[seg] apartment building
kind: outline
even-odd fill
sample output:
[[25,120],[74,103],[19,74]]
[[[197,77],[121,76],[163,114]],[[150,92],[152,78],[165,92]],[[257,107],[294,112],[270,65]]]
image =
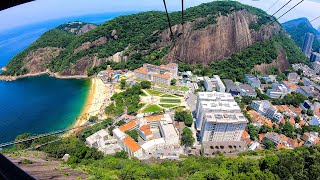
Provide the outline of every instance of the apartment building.
[[144,64],[143,67],[139,68],[134,71],[135,78],[137,79],[151,81],[155,83],[155,84],[170,85],[171,80],[178,75],[178,65],[174,63],[170,63],[170,64],[158,66],[149,64]]
[[242,113],[240,108],[233,98],[231,94],[227,93],[213,92],[199,92],[198,97],[196,112],[196,127],[199,132],[200,142],[215,141],[239,141],[247,123],[247,120]]

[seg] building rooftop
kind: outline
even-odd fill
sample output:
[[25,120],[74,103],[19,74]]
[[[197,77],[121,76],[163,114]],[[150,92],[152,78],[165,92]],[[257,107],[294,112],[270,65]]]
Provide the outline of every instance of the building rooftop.
[[245,91],[247,93],[251,93],[249,94],[253,93],[257,93],[255,91],[250,85],[246,84],[243,84],[239,85],[240,89]]
[[165,116],[161,115],[152,115],[154,116],[149,116],[143,118],[147,121],[159,121]]
[[152,134],[151,130],[150,129],[150,125],[144,125],[140,127],[140,130],[147,136]]
[[97,141],[101,138],[106,137],[108,137],[108,133],[107,130],[103,129],[93,134],[87,138],[86,137],[86,141],[92,144],[93,143]]
[[140,145],[136,142],[130,137],[129,136],[125,138],[124,137],[123,141],[126,146],[133,152],[135,152],[139,150],[140,149],[141,149]]
[[146,68],[142,67],[141,68],[135,69],[134,72],[138,72],[144,74],[148,74],[148,72]]
[[165,121],[160,121],[160,125],[163,130],[164,135],[163,133],[162,135],[164,139],[165,138],[166,143],[171,144],[179,144],[179,135],[175,128],[173,124],[170,124]]
[[199,92],[198,94],[199,100],[217,101],[234,101],[234,99],[231,94],[227,93],[217,92]]
[[147,141],[147,142],[142,145],[141,144],[142,149],[146,151],[147,150],[157,145],[164,144],[165,144],[165,142],[164,138],[157,138],[159,139],[155,139]]
[[118,128],[117,128],[112,131],[114,135],[115,136],[119,138],[120,139],[124,139],[126,136],[127,135]]
[[119,130],[123,132],[124,132],[131,129],[137,125],[138,124],[136,120],[132,120],[134,121],[131,121],[119,127]]
[[166,74],[168,73],[164,74],[154,74],[154,76],[165,79],[170,79],[171,75],[172,74]]
[[248,121],[244,116],[242,113],[227,113],[219,112],[215,113],[209,112],[210,113],[206,113],[205,117],[208,122],[223,123],[231,123],[235,124],[242,123],[247,123]]
[[299,87],[293,84],[288,81],[282,81],[282,85],[283,84],[288,87],[292,89],[296,89]]

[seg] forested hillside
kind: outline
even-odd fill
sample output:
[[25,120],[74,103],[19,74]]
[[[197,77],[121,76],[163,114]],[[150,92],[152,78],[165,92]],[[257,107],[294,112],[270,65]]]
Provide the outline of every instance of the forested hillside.
[[[215,1],[187,9],[185,13],[185,26],[181,26],[181,12],[169,13],[174,34],[175,43],[171,41],[165,12],[155,11],[117,17],[83,34],[71,33],[73,24],[63,25],[46,33],[38,40],[28,48],[13,58],[7,66],[7,70],[2,75],[16,76],[39,71],[31,71],[26,64],[40,64],[43,69],[44,65],[48,70],[63,76],[91,75],[100,70],[102,65],[111,64],[116,70],[125,68],[132,69],[139,67],[145,62],[157,64],[171,61],[189,65],[196,66],[196,70],[203,74],[219,73],[225,77],[231,74],[235,77],[251,70],[255,64],[272,62],[280,50],[285,50],[290,62],[304,61],[298,52],[292,52],[297,49],[293,43],[283,35],[280,25],[276,22],[266,25],[271,18],[263,11],[234,1]],[[55,48],[62,48],[58,55],[52,57],[41,64],[30,55],[40,48],[44,47]],[[296,53],[300,60],[294,60],[291,55]],[[225,70],[232,67],[230,74]],[[231,66],[225,67],[230,62]],[[201,68],[203,66],[212,68]]]

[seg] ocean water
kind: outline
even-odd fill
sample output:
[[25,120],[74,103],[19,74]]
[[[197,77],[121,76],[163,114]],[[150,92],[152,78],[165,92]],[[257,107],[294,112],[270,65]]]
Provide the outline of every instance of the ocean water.
[[[45,75],[40,77],[32,77],[10,82],[0,81],[0,143],[13,140],[18,135],[25,132],[35,134],[48,132],[65,128],[73,124],[76,118],[82,110],[90,87],[90,80],[77,80],[55,79]],[[129,12],[124,13],[108,13],[75,17],[70,17],[43,22],[0,32],[0,67],[4,67],[11,58],[31,44],[45,32],[64,23],[78,20],[91,23],[100,24],[117,16],[131,13]]]

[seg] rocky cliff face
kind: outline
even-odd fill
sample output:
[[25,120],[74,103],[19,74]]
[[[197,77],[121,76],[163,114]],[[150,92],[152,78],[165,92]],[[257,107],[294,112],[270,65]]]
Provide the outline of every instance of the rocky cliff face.
[[263,64],[256,65],[254,66],[254,70],[262,73],[263,74],[268,74],[271,68],[273,67],[281,71],[284,71],[290,69],[290,64],[286,56],[286,54],[284,50],[281,50],[278,55],[277,58],[272,63],[268,64],[263,63]]
[[63,50],[62,48],[48,47],[46,48],[40,48],[34,51],[30,52],[26,58],[24,59],[25,63],[25,64],[24,68],[27,69],[30,74],[34,74],[43,72],[47,70],[46,65],[46,63],[50,62],[53,58],[57,57]]
[[[180,25],[173,26],[173,32],[176,36],[175,42],[169,53],[165,58],[165,61],[170,62],[183,62],[189,64],[209,64],[212,62],[229,57],[234,53],[238,52],[258,41],[264,41],[270,39],[275,34],[281,32],[281,27],[279,24],[275,23],[269,26],[263,25],[259,31],[255,31],[249,28],[251,23],[255,23],[257,21],[257,17],[243,10],[241,11],[235,12],[227,16],[221,16],[216,19],[216,24],[207,26],[207,27],[200,29],[195,29],[196,25],[205,21],[205,17],[192,22],[187,22],[184,26]],[[160,34],[159,45],[170,44],[170,30],[166,30]]]

